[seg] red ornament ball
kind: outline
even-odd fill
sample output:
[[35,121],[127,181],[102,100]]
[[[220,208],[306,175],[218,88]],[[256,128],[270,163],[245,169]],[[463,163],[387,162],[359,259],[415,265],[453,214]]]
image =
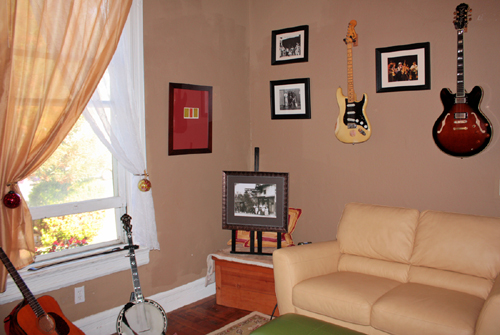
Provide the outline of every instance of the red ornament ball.
[[10,191],[4,196],[3,201],[4,205],[9,208],[14,209],[12,208],[16,208],[20,205],[21,201],[21,197],[18,194],[13,191]]
[[140,191],[144,192],[148,192],[151,188],[151,182],[147,179],[143,179],[138,183],[138,187]]

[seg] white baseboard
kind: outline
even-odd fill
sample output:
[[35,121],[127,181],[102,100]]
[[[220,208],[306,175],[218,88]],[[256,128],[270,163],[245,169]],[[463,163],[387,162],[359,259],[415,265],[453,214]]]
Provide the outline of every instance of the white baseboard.
[[[205,277],[197,280],[169,291],[163,292],[147,298],[155,301],[160,304],[167,313],[174,310],[207,297],[216,294],[214,282],[205,288]],[[116,321],[119,313],[124,306],[120,306],[115,308],[81,319],[73,323],[87,335],[110,335],[116,332]]]

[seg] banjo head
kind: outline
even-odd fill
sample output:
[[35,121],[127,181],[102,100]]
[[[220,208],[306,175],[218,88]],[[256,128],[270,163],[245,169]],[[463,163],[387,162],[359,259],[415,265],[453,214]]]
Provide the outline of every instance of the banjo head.
[[120,312],[117,321],[117,333],[121,335],[133,335],[138,333],[148,335],[165,335],[167,328],[167,319],[166,314],[162,307],[156,301],[145,299],[143,303],[127,303]]

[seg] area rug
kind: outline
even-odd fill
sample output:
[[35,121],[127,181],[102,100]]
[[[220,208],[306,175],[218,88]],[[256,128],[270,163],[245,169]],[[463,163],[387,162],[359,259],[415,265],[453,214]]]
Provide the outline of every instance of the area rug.
[[248,335],[254,330],[258,328],[266,323],[270,321],[270,316],[259,312],[252,312],[246,316],[239,319],[227,325],[226,326],[206,335]]

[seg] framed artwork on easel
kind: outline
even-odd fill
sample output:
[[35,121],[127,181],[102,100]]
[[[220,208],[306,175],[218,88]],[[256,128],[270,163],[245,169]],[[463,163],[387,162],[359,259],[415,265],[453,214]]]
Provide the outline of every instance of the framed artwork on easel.
[[288,173],[258,172],[234,171],[223,171],[223,217],[222,228],[232,230],[242,230],[263,231],[288,233]]

